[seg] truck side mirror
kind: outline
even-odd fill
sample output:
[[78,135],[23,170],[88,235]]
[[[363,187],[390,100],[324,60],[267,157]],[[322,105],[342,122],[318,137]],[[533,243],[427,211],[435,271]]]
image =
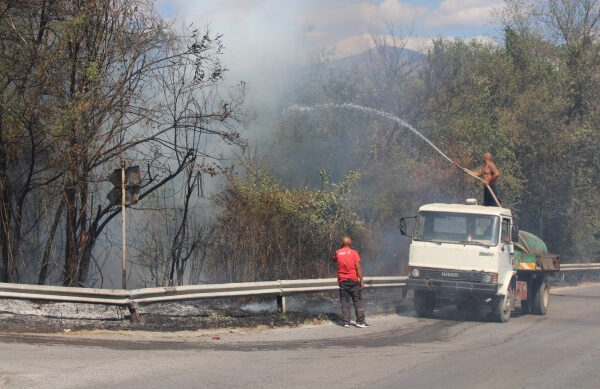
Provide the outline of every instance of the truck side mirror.
[[407,226],[406,219],[403,217],[401,217],[399,223],[399,228],[401,235],[406,236],[407,236]]
[[511,241],[514,243],[518,243],[519,241],[519,229],[517,226],[513,224],[511,228]]
[[408,233],[407,220],[405,219],[416,219],[416,216],[412,216],[410,217],[401,217],[399,223],[399,227],[401,235],[406,236],[410,238],[413,236]]

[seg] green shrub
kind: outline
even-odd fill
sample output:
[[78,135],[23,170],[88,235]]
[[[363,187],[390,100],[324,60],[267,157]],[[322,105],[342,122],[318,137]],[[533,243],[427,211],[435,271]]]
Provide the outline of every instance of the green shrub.
[[359,178],[359,173],[351,172],[340,184],[330,184],[326,172],[321,172],[321,188],[317,190],[305,187],[296,189],[285,188],[273,177],[265,166],[259,163],[250,163],[244,177],[229,175],[227,188],[217,197],[217,203],[224,209],[217,220],[216,233],[211,252],[210,277],[217,281],[252,281],[333,277],[335,272],[331,258],[342,235],[346,234],[352,237],[357,248],[367,241],[367,230],[357,215],[350,210],[346,203],[346,196]]

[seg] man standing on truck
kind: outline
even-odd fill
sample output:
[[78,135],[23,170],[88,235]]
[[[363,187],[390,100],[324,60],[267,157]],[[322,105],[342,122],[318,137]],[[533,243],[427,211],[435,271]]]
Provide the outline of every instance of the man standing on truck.
[[349,301],[352,297],[356,316],[356,327],[363,328],[369,326],[365,321],[365,316],[361,293],[364,286],[362,269],[358,252],[351,248],[351,241],[350,237],[346,236],[342,238],[341,247],[332,258],[337,264],[337,270],[341,304],[343,321],[342,325],[346,328],[350,327],[351,310]]
[[501,174],[492,159],[492,154],[489,152],[485,152],[483,156],[484,165],[478,171],[472,171],[468,169],[464,170],[471,175],[482,178],[484,185],[484,199],[483,206],[498,206],[489,190],[490,188],[499,202],[499,193],[497,185],[497,181]]

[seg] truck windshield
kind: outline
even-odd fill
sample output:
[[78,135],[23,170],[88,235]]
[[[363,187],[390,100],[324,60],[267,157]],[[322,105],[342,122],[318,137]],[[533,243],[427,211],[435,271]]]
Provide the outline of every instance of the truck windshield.
[[486,215],[424,211],[419,213],[417,220],[414,239],[419,240],[446,243],[454,243],[493,246],[498,245],[499,227],[499,216]]

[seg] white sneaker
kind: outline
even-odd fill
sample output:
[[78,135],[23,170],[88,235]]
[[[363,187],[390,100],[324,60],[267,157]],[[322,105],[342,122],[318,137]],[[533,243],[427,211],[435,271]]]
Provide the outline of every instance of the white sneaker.
[[365,322],[361,323],[356,323],[356,327],[361,328],[371,327],[370,326],[370,325]]

